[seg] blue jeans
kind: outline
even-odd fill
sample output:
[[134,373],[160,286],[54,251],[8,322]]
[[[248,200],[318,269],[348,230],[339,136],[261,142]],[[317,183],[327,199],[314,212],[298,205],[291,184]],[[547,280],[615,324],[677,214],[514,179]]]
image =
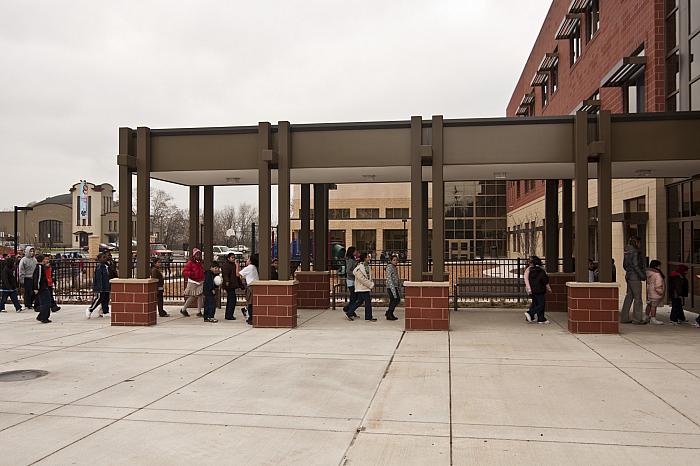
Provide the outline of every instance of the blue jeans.
[[16,310],[21,310],[21,306],[19,303],[17,290],[3,290],[1,295],[0,302],[0,310],[4,310],[6,301],[9,296]]
[[216,309],[215,302],[215,295],[208,293],[205,296],[204,311],[203,315],[204,319],[214,318]]
[[363,292],[355,292],[355,301],[349,304],[347,309],[346,314],[351,315],[358,309],[363,302],[365,306],[365,320],[369,320],[373,318],[372,312],[371,295],[369,291],[365,291]]
[[389,300],[389,304],[388,308],[387,313],[393,315],[393,313],[396,307],[400,302],[401,298],[397,289],[395,296],[394,293],[390,290],[392,289],[388,289]]
[[545,314],[544,315],[545,307],[545,293],[537,293],[532,295],[532,302],[528,312],[533,319],[534,319],[536,313],[537,318],[537,322],[542,322],[546,321]]
[[685,322],[686,319],[683,308],[683,300],[680,296],[676,298],[671,298],[672,308],[671,307],[670,320],[673,322]]
[[347,283],[347,289],[349,293],[348,303],[343,307],[343,309],[346,313],[350,305],[355,301],[356,297],[354,282],[351,282]]

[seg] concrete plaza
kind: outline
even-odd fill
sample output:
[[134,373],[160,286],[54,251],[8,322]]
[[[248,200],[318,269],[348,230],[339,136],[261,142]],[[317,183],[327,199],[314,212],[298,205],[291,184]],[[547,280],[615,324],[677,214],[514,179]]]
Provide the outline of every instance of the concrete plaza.
[[698,464],[700,441],[700,330],[689,326],[623,326],[621,335],[569,335],[564,314],[551,314],[552,325],[525,325],[521,312],[498,310],[463,310],[452,314],[451,332],[403,332],[403,322],[346,322],[339,311],[302,311],[299,329],[251,329],[241,319],[208,325],[195,318],[170,317],[151,328],[110,327],[104,319],[85,320],[82,306],[65,306],[47,326],[36,323],[33,313],[0,313],[0,371],[38,369],[50,372],[40,379],[0,383],[0,447],[2,464],[293,464],[305,465],[592,464]]

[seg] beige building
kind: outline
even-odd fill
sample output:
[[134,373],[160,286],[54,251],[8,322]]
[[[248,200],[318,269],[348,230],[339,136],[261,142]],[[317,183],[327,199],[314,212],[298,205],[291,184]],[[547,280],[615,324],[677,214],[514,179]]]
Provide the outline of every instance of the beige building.
[[[69,193],[50,197],[40,202],[31,202],[27,206],[33,209],[18,211],[18,244],[30,244],[43,248],[76,248],[88,246],[88,237],[96,235],[101,243],[117,242],[118,220],[118,204],[114,200],[114,188],[110,183],[96,184],[87,182],[87,215],[81,218],[79,196],[80,183],[76,183],[70,188]],[[0,244],[14,244],[14,211],[0,212]]]
[[[622,179],[613,181],[612,199],[613,215],[613,257],[618,270],[617,281],[624,284],[624,274],[622,267],[624,246],[631,234],[641,238],[643,251],[650,260],[657,259],[667,265],[667,233],[666,190],[664,179]],[[541,196],[508,212],[508,256],[512,258],[534,255],[545,257],[544,242],[545,198]],[[589,180],[589,249],[593,260],[598,262],[597,251],[597,180]],[[562,218],[562,189],[559,188],[559,218]],[[572,190],[575,197],[575,184]]]
[[[338,243],[346,246],[353,245],[361,251],[369,251],[377,254],[384,250],[398,253],[409,249],[407,245],[410,244],[410,185],[403,183],[367,183],[355,185],[346,185],[340,184],[329,192],[329,237],[331,243]],[[292,216],[291,227],[293,239],[298,238],[300,227],[300,185],[294,185],[292,197]],[[429,218],[429,228],[432,228],[432,220]],[[311,214],[313,220],[313,208]]]

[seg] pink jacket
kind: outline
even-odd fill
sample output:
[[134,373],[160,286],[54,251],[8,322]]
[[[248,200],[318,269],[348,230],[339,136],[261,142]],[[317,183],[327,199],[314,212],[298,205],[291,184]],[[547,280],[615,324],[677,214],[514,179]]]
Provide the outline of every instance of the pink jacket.
[[649,267],[646,271],[647,299],[657,300],[662,298],[665,293],[665,284],[664,279],[661,274],[658,270]]

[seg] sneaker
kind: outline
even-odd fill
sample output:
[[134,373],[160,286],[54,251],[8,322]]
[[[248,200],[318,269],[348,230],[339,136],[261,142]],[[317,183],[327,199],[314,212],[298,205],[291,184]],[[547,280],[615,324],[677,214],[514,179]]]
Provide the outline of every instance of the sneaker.
[[85,315],[87,319],[90,319],[92,315],[92,312],[88,307],[85,311]]
[[236,320],[235,316],[230,316],[232,317],[225,317],[225,320]]
[[659,325],[663,325],[663,322],[658,320],[654,317],[651,317],[649,321],[652,324]]
[[184,317],[188,317],[190,316],[188,312],[186,311],[188,310],[182,309],[181,308],[180,312]]
[[7,311],[4,309],[0,309],[0,313],[4,313]]
[[637,325],[645,325],[649,323],[647,320],[642,320],[640,321],[632,321],[632,324]]
[[248,315],[247,309],[244,307],[240,309],[242,310],[241,311],[244,317],[247,319]]
[[352,315],[353,317],[357,318],[361,317],[355,312],[353,312]]
[[59,306],[55,307],[53,310],[52,308],[52,312],[55,312],[53,313],[60,311],[61,307]]
[[18,313],[22,312],[22,308],[17,308],[16,311],[16,313]]
[[365,319],[366,321],[371,322],[377,322],[377,319],[373,317],[369,319]]
[[528,323],[532,323],[533,321],[532,316],[528,313],[530,312],[524,312],[525,318]]
[[550,324],[550,321],[546,320],[542,321],[538,321],[537,323],[539,324],[548,325]]
[[354,317],[350,314],[345,314],[347,319],[347,320],[352,321],[354,321]]
[[213,318],[205,318],[204,321],[210,323],[217,323],[218,321],[217,319]]

